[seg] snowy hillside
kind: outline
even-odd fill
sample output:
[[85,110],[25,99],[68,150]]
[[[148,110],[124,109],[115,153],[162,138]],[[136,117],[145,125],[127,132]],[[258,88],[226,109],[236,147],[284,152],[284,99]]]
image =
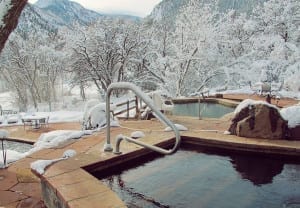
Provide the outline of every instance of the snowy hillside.
[[[149,20],[162,21],[160,20],[164,19],[169,22],[174,23],[178,14],[179,14],[181,10],[194,0],[164,0],[156,6],[151,13],[147,18]],[[259,5],[268,0],[255,0],[251,1],[247,0],[219,0],[216,6],[218,11],[223,12],[225,12],[232,9],[241,12],[251,13],[255,6]],[[200,2],[202,4],[212,3],[212,1],[210,0],[196,0],[196,2]]]
[[46,13],[43,13],[40,9],[29,4],[27,4],[22,13],[17,27],[14,33],[16,33],[20,34],[23,38],[27,38],[30,34],[39,32],[46,33],[52,32],[57,30],[59,25],[63,24],[56,18]]
[[102,17],[102,15],[94,11],[93,11],[86,9],[78,3],[66,0],[38,0],[34,5],[50,15],[57,18],[59,22],[65,25],[70,25],[76,22],[77,23],[83,24],[85,25],[95,21],[96,20],[101,17]]

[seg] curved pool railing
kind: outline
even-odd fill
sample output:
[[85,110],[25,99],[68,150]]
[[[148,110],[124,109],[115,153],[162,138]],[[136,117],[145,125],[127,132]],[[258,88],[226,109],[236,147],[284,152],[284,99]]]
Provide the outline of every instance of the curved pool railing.
[[140,88],[139,88],[135,85],[131,83],[125,82],[120,82],[116,83],[112,83],[108,88],[106,98],[106,120],[107,126],[106,139],[106,143],[104,146],[104,151],[113,151],[113,149],[110,140],[110,100],[111,92],[116,89],[125,89],[133,91],[136,95],[146,103],[150,109],[152,109],[160,121],[164,123],[170,127],[174,132],[176,140],[175,139],[175,144],[172,149],[167,150],[159,147],[148,144],[145,143],[127,136],[119,135],[117,136],[116,149],[115,153],[120,154],[119,148],[120,144],[123,139],[129,142],[131,142],[144,147],[160,153],[163,154],[172,154],[176,152],[181,142],[181,138],[178,130],[174,124],[164,115],[155,107],[152,101],[149,96],[142,92]]

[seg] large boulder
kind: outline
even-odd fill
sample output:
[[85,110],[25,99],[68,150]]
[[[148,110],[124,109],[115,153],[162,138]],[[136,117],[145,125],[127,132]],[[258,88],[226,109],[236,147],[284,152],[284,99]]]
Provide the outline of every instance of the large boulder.
[[276,106],[271,105],[265,102],[259,101],[246,100],[246,101],[241,103],[237,108],[235,112],[235,115],[232,120],[232,123],[229,129],[230,133],[242,137],[256,138],[275,139],[282,139],[286,138],[288,128],[287,121],[283,119],[281,115]]

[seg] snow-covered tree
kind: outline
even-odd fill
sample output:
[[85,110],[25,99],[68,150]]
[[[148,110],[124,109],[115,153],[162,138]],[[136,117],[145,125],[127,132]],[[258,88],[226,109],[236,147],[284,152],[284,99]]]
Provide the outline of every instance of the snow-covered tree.
[[193,92],[200,91],[211,82],[213,78],[222,73],[218,65],[218,53],[216,49],[217,45],[215,41],[216,33],[216,22],[217,14],[213,9],[212,5],[206,4],[202,4],[198,1],[190,1],[188,5],[183,8],[176,21],[176,25],[173,45],[171,54],[168,58],[169,66],[167,73],[166,87],[173,90],[172,94],[176,96],[187,95]]
[[263,6],[259,6],[254,10],[253,15],[239,14],[235,11],[231,11],[227,13],[222,21],[222,24],[218,27],[219,39],[218,38],[219,50],[225,58],[222,61],[226,72],[228,81],[234,85],[235,87],[259,81],[273,83],[271,82],[282,83],[286,76],[289,66],[294,65],[299,59],[299,9],[299,2],[292,0],[281,1],[277,0],[271,0],[264,3]]
[[49,104],[56,100],[56,90],[55,86],[57,82],[57,78],[60,73],[63,66],[63,56],[60,51],[56,47],[59,42],[58,37],[41,37],[37,34],[31,38],[25,41],[17,34],[12,34],[8,42],[1,55],[1,62],[0,60],[2,75],[8,82],[12,89],[14,89],[16,93],[16,97],[19,97],[19,108],[25,111],[30,100],[35,108],[37,108],[39,102],[47,101]]
[[251,19],[256,22],[256,33],[252,35],[251,40],[253,46],[252,50],[255,51],[254,56],[255,61],[261,61],[263,60],[268,70],[263,70],[262,74],[267,76],[266,82],[279,82],[284,80],[288,67],[299,62],[300,44],[300,34],[299,30],[300,20],[300,5],[298,0],[287,0],[283,1],[277,0],[271,0],[264,3],[264,7],[257,7]]
[[127,80],[127,71],[130,70],[128,67],[134,54],[136,49],[139,45],[138,31],[134,22],[127,21],[116,19],[112,19],[108,18],[100,21],[84,29],[78,28],[79,35],[75,41],[74,41],[72,57],[73,62],[72,66],[72,70],[76,75],[77,78],[81,77],[81,81],[86,82],[93,82],[100,92],[105,92],[111,83]]

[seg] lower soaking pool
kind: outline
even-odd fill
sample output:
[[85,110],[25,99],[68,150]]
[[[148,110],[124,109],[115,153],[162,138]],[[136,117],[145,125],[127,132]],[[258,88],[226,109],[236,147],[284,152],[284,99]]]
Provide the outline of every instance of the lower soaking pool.
[[[5,150],[12,150],[22,153],[24,153],[30,150],[33,146],[33,145],[21,142],[11,141],[7,140],[3,140],[3,145]],[[2,150],[2,141],[0,141],[0,150]]]
[[235,108],[222,105],[221,104],[208,102],[209,103],[202,102],[199,107],[199,103],[186,103],[178,104],[176,103],[172,112],[175,115],[180,116],[184,116],[199,117],[199,110],[200,112],[200,117],[215,118],[219,118],[225,115],[226,114],[233,112]]
[[142,163],[126,164],[131,167],[123,171],[118,167],[106,173],[101,172],[93,174],[97,177],[105,184],[118,194],[128,207],[174,207],[185,208],[189,207],[216,208],[276,208],[280,207],[285,208],[293,208],[300,207],[300,163],[288,161],[282,159],[268,158],[261,156],[230,154],[217,154],[198,149],[196,150],[186,147],[173,155],[161,157],[152,157]]

